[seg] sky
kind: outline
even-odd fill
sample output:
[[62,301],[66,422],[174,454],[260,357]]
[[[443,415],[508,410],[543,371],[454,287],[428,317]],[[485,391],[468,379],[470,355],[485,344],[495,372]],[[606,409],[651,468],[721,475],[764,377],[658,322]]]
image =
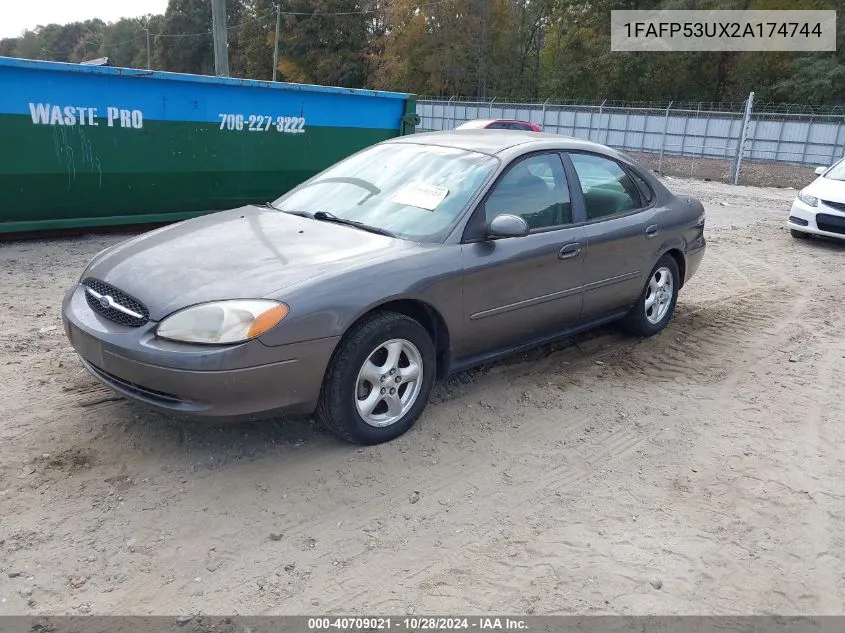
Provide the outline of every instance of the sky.
[[168,0],[0,0],[0,38],[20,36],[24,30],[33,28],[41,24],[56,23],[61,24],[89,19],[98,18],[106,22],[113,22],[123,17],[135,17],[151,13],[164,13]]

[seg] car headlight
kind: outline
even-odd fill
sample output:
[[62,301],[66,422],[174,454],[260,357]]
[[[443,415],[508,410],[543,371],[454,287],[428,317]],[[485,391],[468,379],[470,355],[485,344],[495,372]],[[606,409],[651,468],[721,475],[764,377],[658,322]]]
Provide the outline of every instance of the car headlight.
[[275,326],[287,316],[289,308],[285,303],[269,300],[227,300],[200,304],[180,310],[162,320],[156,330],[156,335],[165,339],[181,342],[207,344],[228,344],[241,342],[257,337]]
[[802,191],[798,193],[797,198],[801,201],[809,206],[814,207],[818,206],[819,201],[818,198],[812,196],[807,194]]

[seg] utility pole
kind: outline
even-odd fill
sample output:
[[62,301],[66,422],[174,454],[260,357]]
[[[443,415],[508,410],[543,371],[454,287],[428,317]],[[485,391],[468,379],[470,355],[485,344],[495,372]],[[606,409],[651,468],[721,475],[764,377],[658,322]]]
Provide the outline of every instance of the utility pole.
[[741,165],[745,149],[750,121],[753,108],[754,92],[750,92],[746,104],[744,115],[742,121],[738,143],[734,162],[732,183],[735,185],[739,184]]
[[481,9],[481,23],[479,43],[478,76],[478,81],[477,94],[480,99],[486,99],[489,46],[491,27],[491,9],[489,0],[482,0]]
[[138,23],[145,32],[146,34],[147,65],[147,69],[151,69],[151,46],[150,33],[149,29],[150,15],[142,18],[138,18]]
[[277,0],[276,9],[276,21],[274,45],[273,60],[273,64],[272,81],[275,82],[277,77],[278,45],[279,43],[280,29],[281,5],[281,0]]
[[215,72],[217,76],[229,77],[228,50],[228,43],[226,21],[226,0],[211,0],[212,11],[214,51]]

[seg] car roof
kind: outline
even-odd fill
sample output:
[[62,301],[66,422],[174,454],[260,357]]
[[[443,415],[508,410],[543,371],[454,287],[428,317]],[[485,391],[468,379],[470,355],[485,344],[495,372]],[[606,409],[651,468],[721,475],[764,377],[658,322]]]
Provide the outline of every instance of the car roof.
[[518,130],[464,129],[418,133],[392,138],[384,143],[409,143],[448,147],[493,155],[497,155],[517,147],[521,153],[543,150],[578,150],[594,152],[617,158],[626,158],[609,147],[588,141],[558,134]]
[[494,119],[473,119],[465,121],[456,126],[454,129],[480,129],[485,128],[493,124],[504,123],[506,124],[511,123],[530,126],[535,125],[529,121],[517,119],[496,118]]
[[464,121],[457,126],[456,127],[470,125],[468,126],[480,127],[484,125],[498,121],[498,119],[473,119]]

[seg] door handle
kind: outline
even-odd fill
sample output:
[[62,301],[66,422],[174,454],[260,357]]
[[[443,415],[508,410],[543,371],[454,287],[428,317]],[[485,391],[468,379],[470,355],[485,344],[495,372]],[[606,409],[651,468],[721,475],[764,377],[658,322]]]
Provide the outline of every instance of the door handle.
[[565,259],[569,259],[577,256],[581,251],[581,244],[576,242],[567,245],[561,248],[558,254],[558,258],[562,260]]
[[659,231],[658,225],[654,224],[646,228],[645,234],[647,238],[652,238],[658,235]]

